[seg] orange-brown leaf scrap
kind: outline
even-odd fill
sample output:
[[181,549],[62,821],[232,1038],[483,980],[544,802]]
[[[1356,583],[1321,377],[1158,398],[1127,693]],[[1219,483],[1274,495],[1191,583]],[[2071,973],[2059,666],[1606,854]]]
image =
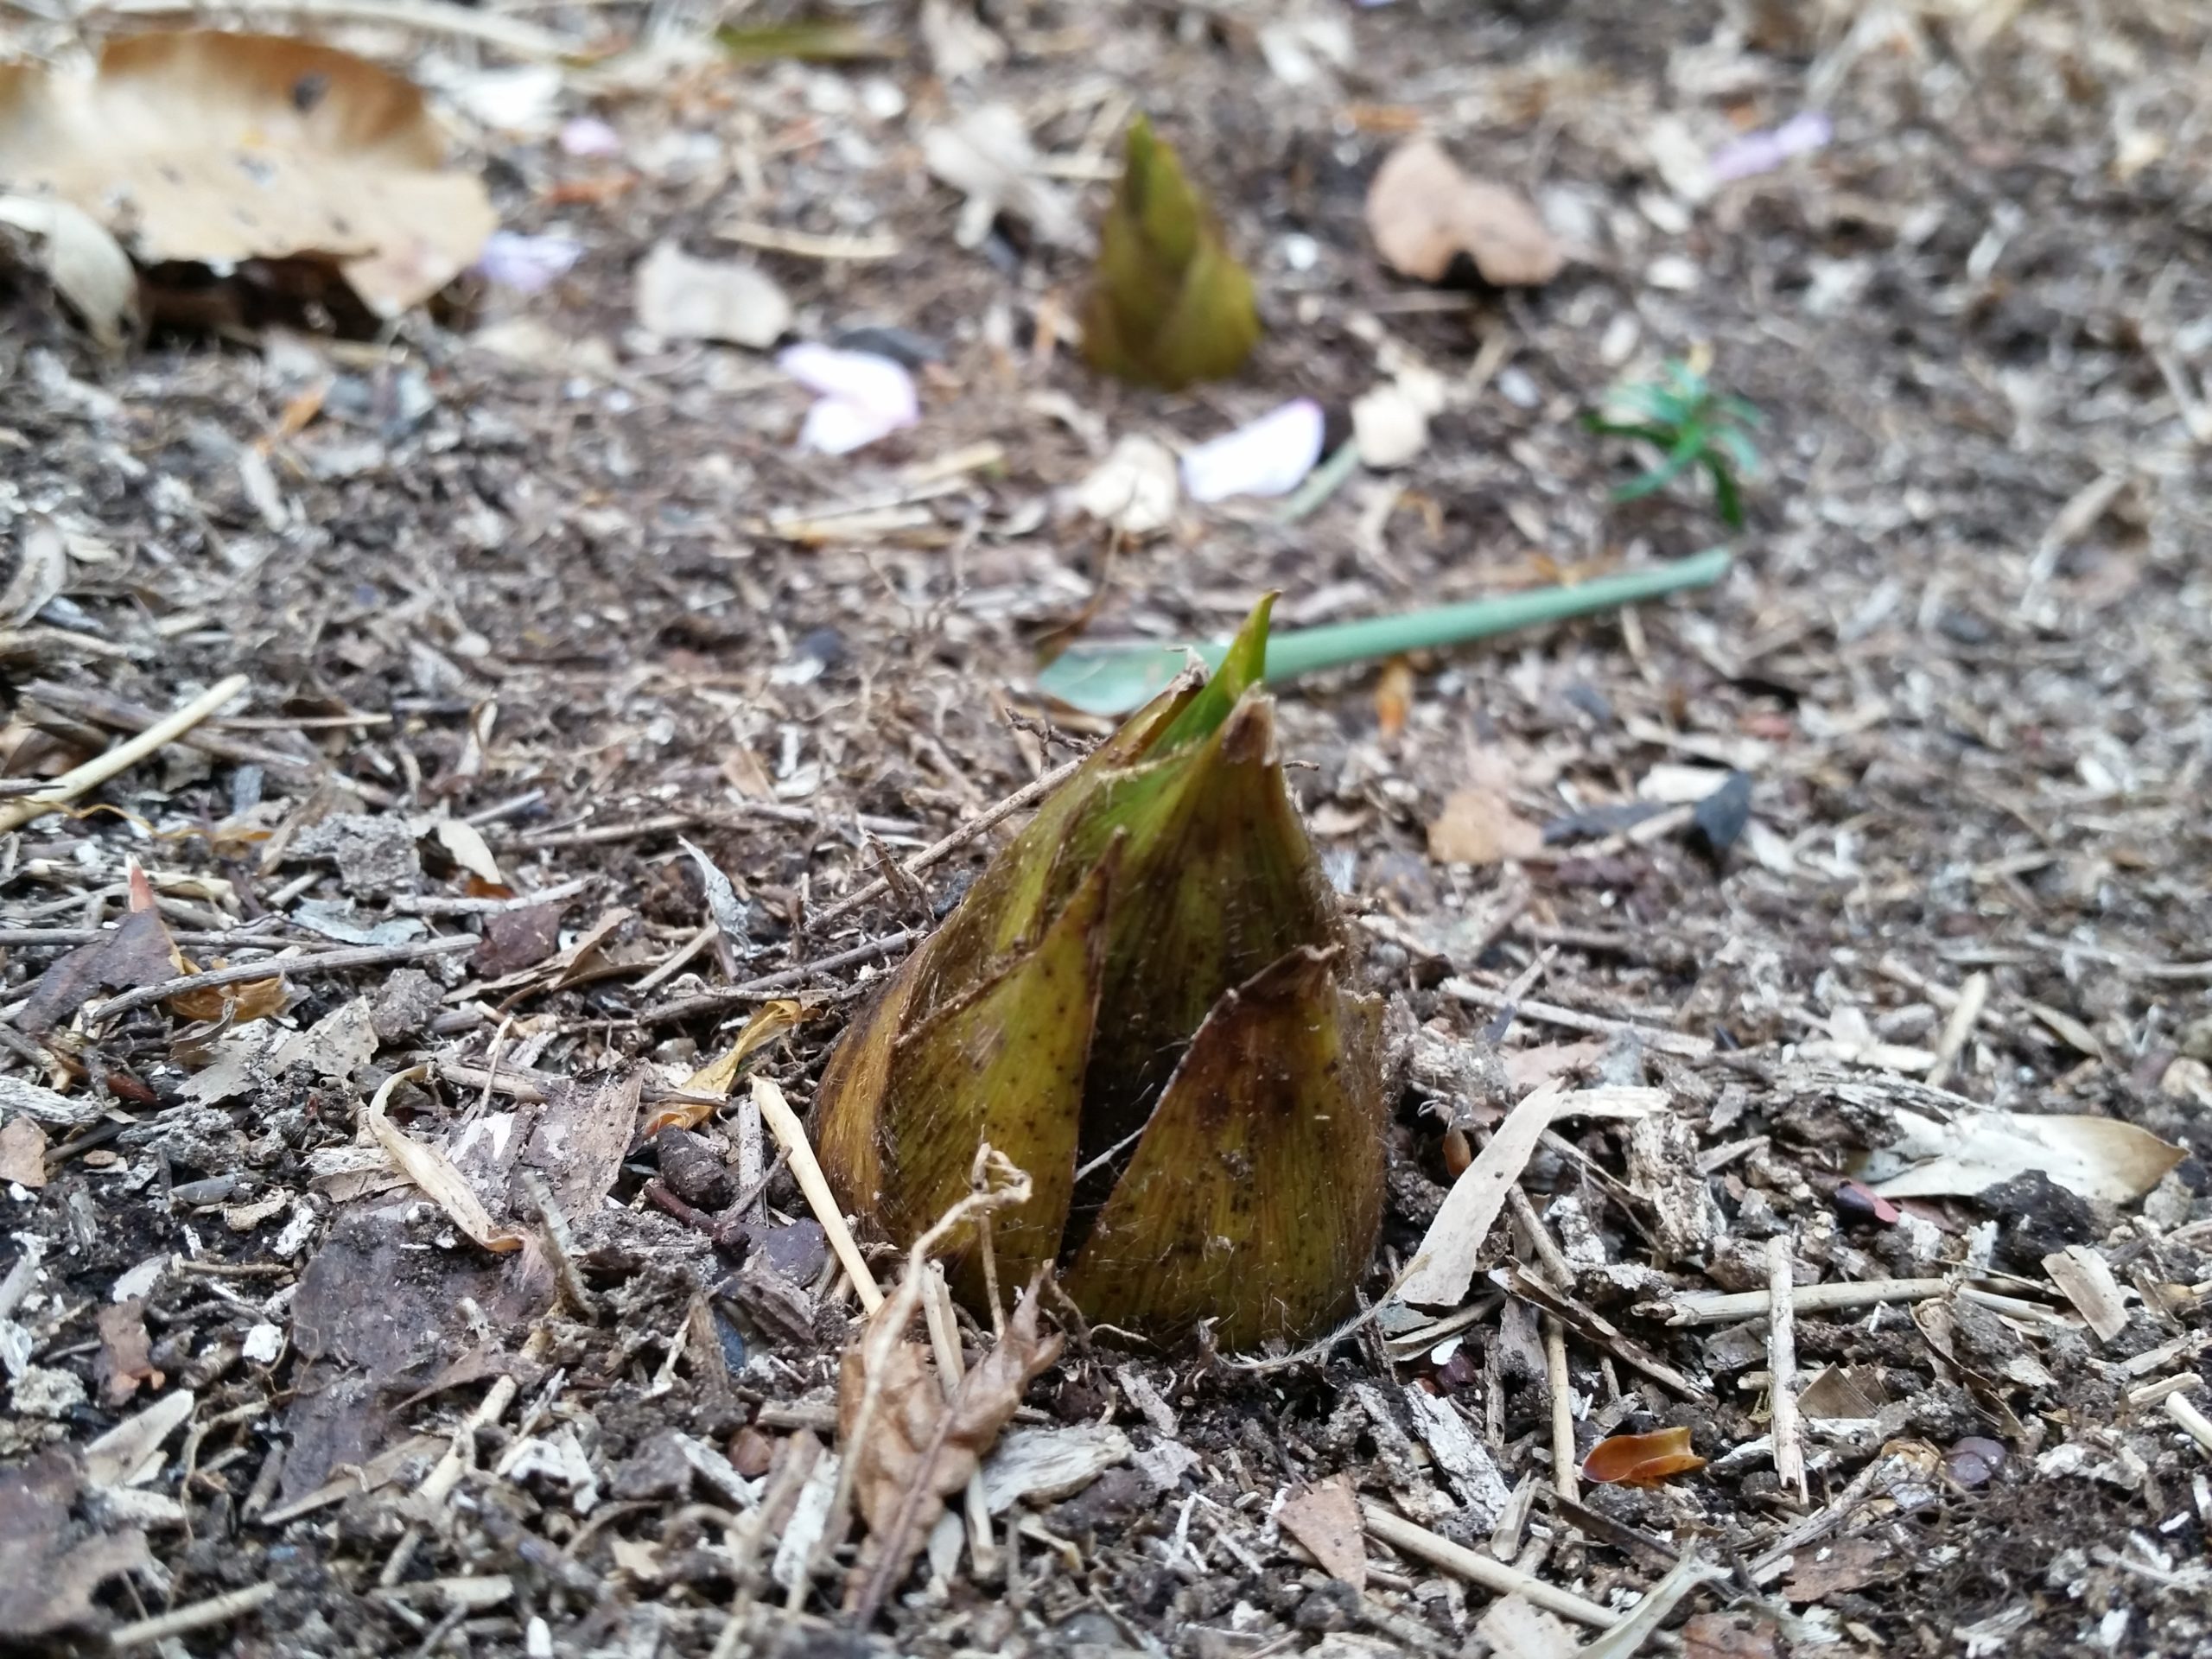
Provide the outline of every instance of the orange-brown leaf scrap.
[[1638,1486],[1654,1485],[1676,1474],[1692,1471],[1705,1465],[1706,1460],[1691,1451],[1692,1430],[1687,1427],[1675,1427],[1648,1433],[1614,1435],[1599,1441],[1587,1456],[1580,1471],[1584,1479],[1600,1484],[1623,1484]]
[[[902,1340],[885,1348],[871,1340],[873,1326],[848,1345],[842,1357],[839,1389],[839,1427],[846,1457],[856,1459],[852,1493],[869,1532],[848,1585],[846,1608],[866,1618],[905,1574],[951,1494],[963,1489],[1014,1411],[1028,1382],[1057,1360],[1064,1342],[1059,1333],[1041,1333],[1036,1289],[1024,1292],[997,1345],[968,1372],[949,1400],[925,1344]],[[871,1350],[885,1354],[875,1378],[876,1401],[866,1433],[854,1441],[868,1387]],[[912,1302],[896,1297],[884,1307],[912,1317]]]

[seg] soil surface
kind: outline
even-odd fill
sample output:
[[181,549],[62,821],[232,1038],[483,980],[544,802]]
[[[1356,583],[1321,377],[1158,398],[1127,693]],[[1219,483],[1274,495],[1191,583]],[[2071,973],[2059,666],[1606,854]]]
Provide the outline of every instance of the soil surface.
[[[508,228],[581,242],[575,268],[534,294],[480,280],[365,337],[316,333],[334,309],[247,270],[184,302],[169,272],[155,333],[111,360],[73,327],[29,258],[0,260],[0,545],[60,533],[67,558],[0,636],[10,776],[50,778],[234,673],[245,692],[153,757],[0,843],[7,1038],[0,1084],[0,1640],[91,1648],[114,1630],[173,1653],[1556,1654],[1590,1636],[1369,1526],[1352,1501],[1616,1612],[1693,1555],[1711,1566],[1645,1646],[1684,1654],[2186,1654],[2211,1644],[2212,1425],[2185,1421],[2212,1376],[2212,207],[2202,9],[2176,3],[1177,5],[989,4],[963,64],[935,5],[855,8],[869,51],[841,62],[730,62],[692,46],[701,8],[523,8],[532,24],[624,55],[569,70],[511,129],[468,118],[509,57],[444,29],[331,36],[440,90]],[[802,1108],[852,1007],[1020,820],[976,835],[882,898],[817,917],[1109,730],[1036,695],[1039,654],[1071,635],[1221,638],[1269,588],[1297,627],[1640,567],[1724,537],[1701,480],[1617,504],[1640,460],[1581,421],[1611,384],[1690,358],[1764,416],[1734,565],[1718,585],[1662,604],[1284,687],[1282,753],[1399,1041],[1388,1216],[1354,1330],[1296,1355],[1157,1354],[1072,1333],[1007,1431],[1090,1464],[995,1515],[982,1567],[952,1528],[865,1628],[839,1612],[854,1545],[820,1536],[854,1294],[784,1163],[738,1103],[640,1135],[764,1004],[793,998],[804,1018],[749,1063]],[[1255,275],[1267,336],[1236,379],[1170,397],[1102,381],[1071,346],[1088,262],[1009,211],[967,247],[923,135],[983,102],[1011,105],[1086,225],[1103,208],[1133,109],[1177,145]],[[1404,469],[1356,471],[1294,521],[1273,502],[1185,503],[1163,533],[1118,536],[1070,498],[1127,434],[1186,447],[1302,395],[1343,442],[1353,400],[1411,365],[1440,377],[1446,401]],[[919,421],[848,457],[798,450],[808,397],[764,353],[652,337],[636,319],[634,270],[661,241],[759,264],[796,308],[790,336],[903,353],[920,386]],[[1363,206],[1381,158],[1418,130],[1535,202],[1573,257],[1541,289],[1428,288],[1377,260]],[[1650,1116],[1563,1117],[1484,1247],[1462,1318],[1388,1300],[1468,1153],[1544,1077],[1664,1091]],[[1892,1204],[1856,1181],[1911,1125],[2000,1112],[2103,1119],[2085,1157],[1972,1172]],[[1797,1308],[1794,1432],[1774,1418],[1769,1301],[1697,1323],[1698,1298],[1770,1291],[1775,1261],[1802,1287],[1942,1281]],[[1643,1486],[1574,1478],[1601,1439],[1678,1426],[1704,1465]],[[489,1205],[487,1250],[372,1138],[383,1113]],[[1707,158],[1810,110],[1833,120],[1825,146],[1726,183]],[[296,950],[285,974],[170,997],[189,968]],[[613,155],[572,155],[559,124],[590,114],[613,127]]]

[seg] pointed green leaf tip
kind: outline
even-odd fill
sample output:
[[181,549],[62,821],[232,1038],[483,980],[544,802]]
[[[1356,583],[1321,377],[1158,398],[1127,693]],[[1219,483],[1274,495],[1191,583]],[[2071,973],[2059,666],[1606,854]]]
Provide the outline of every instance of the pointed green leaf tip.
[[1123,380],[1173,390],[1197,381],[1225,378],[1242,367],[1261,330],[1249,276],[1228,251],[1213,215],[1187,179],[1173,149],[1155,136],[1141,114],[1127,133],[1125,172],[1102,226],[1099,263],[1084,314],[1084,352],[1093,367]]
[[1150,754],[1158,756],[1209,736],[1225,721],[1246,690],[1264,680],[1269,618],[1277,594],[1271,592],[1262,598],[1230,645],[1219,666],[1151,748]]

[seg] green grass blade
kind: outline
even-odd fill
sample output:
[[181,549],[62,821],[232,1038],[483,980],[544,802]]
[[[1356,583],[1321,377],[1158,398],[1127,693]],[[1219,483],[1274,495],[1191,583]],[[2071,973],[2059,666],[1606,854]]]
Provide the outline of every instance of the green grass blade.
[[[1727,570],[1732,555],[1724,546],[1664,565],[1601,577],[1583,583],[1548,588],[1363,621],[1280,633],[1266,643],[1265,671],[1268,683],[1280,684],[1305,674],[1420,649],[1444,647],[1636,603],[1711,583]],[[1211,667],[1222,663],[1227,647],[1214,642],[1203,645],[1076,645],[1039,674],[1039,687],[1057,700],[1084,712],[1116,715],[1139,706],[1168,683],[1194,652]]]

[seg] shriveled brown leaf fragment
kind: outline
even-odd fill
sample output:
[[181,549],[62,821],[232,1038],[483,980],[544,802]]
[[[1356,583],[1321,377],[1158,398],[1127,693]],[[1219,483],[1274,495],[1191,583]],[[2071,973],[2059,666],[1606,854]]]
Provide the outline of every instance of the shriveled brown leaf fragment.
[[0,1130],[0,1180],[35,1190],[46,1184],[44,1160],[48,1140],[36,1122],[25,1114],[11,1117]]
[[1542,847],[1542,835],[1538,827],[1520,816],[1504,798],[1486,788],[1470,788],[1455,791],[1447,799],[1442,814],[1428,827],[1429,855],[1438,862],[1484,865],[1529,857]]
[[1324,1572],[1357,1588],[1364,1588],[1367,1574],[1364,1532],[1357,1496],[1347,1480],[1340,1477],[1294,1491],[1284,1502],[1278,1516],[1283,1528],[1311,1553]]
[[44,971],[16,1020],[20,1029],[32,1036],[42,1035],[69,1019],[82,1004],[104,990],[114,991],[161,983],[178,974],[174,945],[158,912],[148,910],[129,912],[114,929],[60,957]]
[[[1058,1360],[1063,1337],[1040,1332],[1037,1292],[1025,1291],[996,1346],[969,1370],[949,1401],[925,1344],[906,1340],[882,1345],[872,1326],[846,1348],[841,1364],[838,1422],[847,1456],[856,1459],[852,1492],[869,1533],[848,1585],[848,1611],[861,1608],[897,1584],[918,1553],[950,1494],[962,1490],[1016,1409],[1027,1382]],[[870,1351],[884,1356],[873,1382],[877,1396],[866,1436],[851,1445],[870,1386]],[[912,1303],[894,1298],[884,1309],[911,1317]]]
[[112,1408],[130,1399],[143,1382],[159,1390],[166,1379],[163,1373],[150,1364],[150,1340],[144,1321],[144,1301],[135,1298],[100,1309],[96,1320],[101,1347],[97,1364],[105,1403]]
[[560,925],[566,906],[559,901],[487,914],[483,922],[483,942],[470,957],[470,967],[488,978],[497,979],[534,966],[552,956],[558,950]]
[[1777,1631],[1774,1623],[1740,1614],[1700,1613],[1687,1621],[1681,1630],[1684,1659],[1776,1659]]
[[0,1471],[0,1560],[8,1565],[0,1573],[0,1643],[29,1643],[67,1630],[94,1626],[101,1618],[91,1598],[101,1583],[121,1573],[149,1569],[153,1565],[144,1535],[135,1529],[87,1535],[69,1517],[83,1482],[79,1468],[67,1452],[48,1451],[22,1467]]
[[1404,275],[1431,282],[1443,281],[1463,253],[1486,283],[1497,287],[1541,285],[1554,276],[1565,260],[1556,242],[1525,197],[1507,187],[1467,175],[1433,139],[1415,138],[1399,147],[1383,163],[1370,185],[1365,207],[1370,232],[1386,263]]

